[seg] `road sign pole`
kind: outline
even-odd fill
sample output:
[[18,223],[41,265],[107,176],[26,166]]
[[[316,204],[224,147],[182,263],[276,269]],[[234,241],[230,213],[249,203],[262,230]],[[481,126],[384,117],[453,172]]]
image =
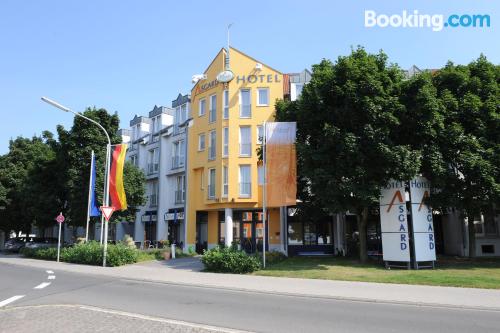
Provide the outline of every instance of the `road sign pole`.
[[60,260],[60,248],[61,232],[61,227],[62,223],[58,222],[59,226],[58,236],[58,240],[57,257],[57,262],[61,261]]

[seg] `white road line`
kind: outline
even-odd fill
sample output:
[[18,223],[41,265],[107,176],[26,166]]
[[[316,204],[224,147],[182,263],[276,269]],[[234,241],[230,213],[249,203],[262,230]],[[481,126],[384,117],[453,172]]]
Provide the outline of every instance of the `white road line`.
[[42,289],[50,285],[52,283],[50,282],[44,282],[39,285],[33,288],[34,289]]
[[0,307],[2,307],[8,304],[24,297],[26,296],[24,295],[18,295],[11,297],[5,300],[0,302]]
[[53,280],[57,277],[54,275],[49,275],[48,278],[49,280]]
[[46,270],[46,273],[49,274],[53,274],[55,273],[51,270]]

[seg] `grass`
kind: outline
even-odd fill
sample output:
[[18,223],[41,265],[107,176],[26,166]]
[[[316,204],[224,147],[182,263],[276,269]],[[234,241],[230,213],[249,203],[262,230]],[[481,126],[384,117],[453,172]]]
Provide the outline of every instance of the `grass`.
[[500,289],[500,258],[480,258],[476,259],[445,257],[438,259],[435,269],[408,270],[404,269],[385,269],[380,262],[371,262],[367,264],[361,264],[355,259],[332,257],[291,257],[254,273],[256,275],[286,277],[334,280],[355,281],[389,283],[462,287],[496,289]]
[[[137,262],[142,262],[156,260],[164,260],[163,253],[166,249],[151,249],[147,250],[139,250],[138,253],[138,257]],[[176,258],[181,258],[190,257],[194,256],[191,254],[183,253],[181,249],[176,249]]]

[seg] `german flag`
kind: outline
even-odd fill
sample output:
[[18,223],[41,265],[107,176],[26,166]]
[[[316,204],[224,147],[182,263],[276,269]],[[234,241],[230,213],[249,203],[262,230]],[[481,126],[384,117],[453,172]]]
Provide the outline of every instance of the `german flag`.
[[123,210],[127,209],[126,195],[125,194],[123,179],[123,171],[127,148],[127,144],[112,145],[112,161],[110,173],[110,185],[109,192],[111,200],[112,205],[116,211]]

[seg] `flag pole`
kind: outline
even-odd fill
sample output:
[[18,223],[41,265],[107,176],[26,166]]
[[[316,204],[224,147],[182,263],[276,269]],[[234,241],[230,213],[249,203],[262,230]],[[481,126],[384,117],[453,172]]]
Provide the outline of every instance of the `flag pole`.
[[92,192],[93,191],[92,187],[92,183],[94,163],[94,152],[92,149],[91,154],[91,160],[90,171],[89,184],[88,203],[87,215],[86,224],[86,231],[85,242],[88,242],[89,227],[90,217],[91,204]]
[[264,125],[263,146],[263,159],[264,177],[263,200],[263,268],[267,267],[266,266],[266,226],[267,208],[266,204],[267,196],[267,181],[266,158],[266,153],[267,137],[266,122],[264,122],[263,127]]

